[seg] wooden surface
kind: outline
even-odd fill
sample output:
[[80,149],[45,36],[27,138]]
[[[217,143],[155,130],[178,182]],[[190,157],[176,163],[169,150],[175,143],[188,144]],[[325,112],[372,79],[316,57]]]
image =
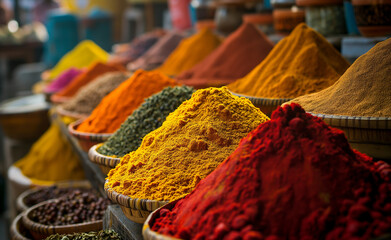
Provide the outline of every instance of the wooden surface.
[[110,205],[106,211],[105,214],[103,221],[103,229],[112,229],[116,231],[122,238],[123,239],[141,240],[143,239],[142,234],[142,230],[143,224],[136,223],[126,218],[121,209],[118,205]]

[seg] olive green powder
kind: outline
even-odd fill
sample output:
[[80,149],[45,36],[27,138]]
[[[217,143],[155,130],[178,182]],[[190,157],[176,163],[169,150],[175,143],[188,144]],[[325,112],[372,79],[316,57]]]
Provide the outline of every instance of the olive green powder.
[[118,233],[117,234],[114,230],[108,229],[110,230],[102,230],[98,232],[79,233],[67,234],[55,234],[48,237],[44,240],[121,240],[121,238]]
[[161,126],[169,114],[175,110],[185,101],[191,98],[194,91],[193,88],[185,86],[179,86],[177,87],[167,87],[160,92],[146,99],[144,103],[136,110],[128,118],[121,126],[97,151],[101,154],[108,156],[122,157],[128,153],[136,150],[141,144],[142,140],[145,135]]

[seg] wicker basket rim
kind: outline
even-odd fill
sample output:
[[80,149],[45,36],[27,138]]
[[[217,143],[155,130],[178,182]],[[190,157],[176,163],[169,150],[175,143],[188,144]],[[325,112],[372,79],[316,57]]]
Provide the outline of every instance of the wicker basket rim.
[[24,213],[23,212],[19,214],[18,214],[12,222],[11,224],[10,231],[11,237],[12,239],[23,240],[29,240],[29,239],[20,234],[18,227],[18,222],[22,221],[22,217]]
[[44,205],[57,201],[59,199],[51,199],[38,204],[31,207],[23,212],[22,219],[23,222],[27,229],[35,231],[41,233],[46,233],[39,230],[47,229],[51,229],[59,233],[62,231],[73,229],[77,227],[81,227],[99,224],[103,224],[103,220],[99,220],[81,223],[75,224],[61,225],[57,226],[53,225],[45,225],[34,221],[29,218],[30,214],[37,208]]
[[76,121],[69,124],[68,129],[68,130],[71,134],[77,138],[86,137],[93,137],[108,138],[113,134],[111,133],[99,133],[101,134],[93,133],[81,132],[76,130],[76,127],[82,123],[85,119],[80,119]]
[[88,154],[90,161],[104,166],[113,167],[108,165],[106,165],[105,162],[100,160],[105,159],[118,162],[117,163],[117,164],[119,163],[121,158],[112,157],[101,154],[97,151],[97,148],[101,146],[104,143],[101,143],[93,145],[90,149],[89,148]]
[[30,207],[26,205],[24,201],[27,196],[40,190],[47,187],[53,186],[57,186],[61,188],[71,187],[90,188],[91,188],[91,184],[87,181],[62,181],[64,182],[59,182],[51,185],[49,186],[45,186],[34,188],[29,189],[21,193],[17,198],[17,206],[21,208],[23,211],[28,209]]
[[62,105],[58,105],[57,107],[56,105],[56,111],[60,116],[73,117],[71,118],[83,119],[87,118],[89,116],[88,114],[84,114],[70,111],[64,109]]
[[[162,201],[146,199],[138,199],[136,198],[134,199],[130,197],[117,192],[111,188],[106,186],[108,185],[107,184],[108,180],[105,180],[104,191],[105,189],[106,194],[110,200],[122,206],[128,207],[131,208],[130,203],[133,202],[143,201],[146,203],[156,203],[162,206],[170,202],[168,201]],[[126,204],[127,205],[124,205],[118,201],[117,202],[117,198],[122,199],[123,199]],[[141,209],[139,210],[143,210],[145,209]],[[114,196],[114,198],[111,197]]]
[[169,236],[164,235],[160,233],[156,232],[151,229],[150,222],[156,218],[155,216],[161,209],[170,207],[174,207],[176,204],[180,199],[179,199],[172,202],[168,203],[163,206],[162,206],[155,210],[150,214],[149,215],[144,223],[142,231],[143,236],[146,240],[149,237],[153,238],[151,239],[156,239],[160,240],[164,239],[165,240],[181,240],[181,239]]
[[336,115],[328,114],[324,114],[308,112],[309,113],[314,116],[316,116],[322,119],[332,126],[352,127],[354,128],[377,129],[391,130],[391,117],[376,117],[356,116]]

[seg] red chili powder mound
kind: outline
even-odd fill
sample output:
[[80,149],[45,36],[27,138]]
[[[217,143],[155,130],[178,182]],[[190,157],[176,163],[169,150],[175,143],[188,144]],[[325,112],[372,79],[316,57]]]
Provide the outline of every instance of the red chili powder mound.
[[194,191],[182,200],[178,201],[172,210],[161,210],[152,227],[154,231],[184,239],[263,239],[269,240],[288,239],[303,239],[307,240],[318,239],[367,239],[380,236],[391,231],[391,168],[383,162],[374,162],[371,158],[352,149],[342,131],[328,126],[321,119],[308,114],[296,103],[279,108],[273,112],[271,120],[260,125],[246,137],[242,139],[237,149],[214,171],[199,183]]
[[177,76],[177,79],[184,84],[200,88],[226,85],[238,79],[243,77],[259,64],[266,57],[273,47],[274,44],[260,31],[252,24],[245,23],[233,33],[214,51],[202,61],[189,70],[183,72]]

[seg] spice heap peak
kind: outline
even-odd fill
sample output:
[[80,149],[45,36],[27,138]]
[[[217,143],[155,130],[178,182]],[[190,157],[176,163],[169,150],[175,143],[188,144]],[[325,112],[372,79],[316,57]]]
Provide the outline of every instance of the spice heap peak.
[[182,40],[177,47],[168,57],[160,67],[155,69],[169,76],[174,76],[182,72],[191,68],[195,65],[201,61],[220,45],[221,41],[219,37],[213,33],[210,29],[204,28],[197,33],[192,36]]
[[180,104],[186,100],[190,99],[194,91],[193,88],[185,86],[178,86],[174,87],[168,87],[146,99],[140,107],[134,111],[114,134],[97,149],[98,152],[104,155],[111,156],[122,157],[128,153],[136,150],[140,145],[145,135],[161,126],[168,115],[179,107]]
[[320,92],[299,97],[291,101],[301,104],[306,111],[316,113],[336,115],[358,116],[377,117],[391,117],[391,106],[390,108],[391,99],[391,38],[378,44],[365,54],[358,58],[346,72],[341,77],[334,85]]
[[199,63],[189,70],[181,73],[176,77],[183,83],[198,88],[202,88],[210,86],[219,86],[226,85],[246,75],[264,59],[272,49],[274,44],[260,31],[253,24],[245,23],[233,33],[214,51]]
[[332,85],[345,71],[350,65],[337,50],[321,35],[303,23],[295,28],[290,35],[279,42],[272,50],[269,54],[257,67],[244,77],[227,86],[233,92],[252,96],[270,98],[294,98],[306,94],[320,91]]
[[138,70],[128,79],[123,82],[115,89],[103,98],[97,107],[92,111],[91,115],[82,122],[77,128],[78,131],[92,133],[111,133],[115,132],[133,111],[139,107],[143,103],[144,99],[164,89],[165,87],[178,85],[175,80],[172,79],[159,72],[153,72]]
[[225,88],[209,88],[196,91],[190,99],[184,102],[173,112],[168,116],[162,126],[146,135],[138,149],[124,156],[116,167],[109,172],[106,188],[110,189],[133,198],[171,201],[182,197],[191,192],[200,180],[204,178],[218,166],[237,146],[240,140],[261,123],[269,119],[247,99],[234,96]]
[[389,177],[390,167],[382,162],[375,163],[371,158],[352,149],[342,131],[329,127],[322,120],[307,113],[297,103],[278,108],[273,112],[271,120],[260,125],[239,143],[239,147],[213,172],[198,184],[194,191],[185,198],[177,202],[172,210],[161,210],[152,227],[154,231],[184,239],[330,239],[371,239],[390,232],[391,226],[390,218],[391,182]]

